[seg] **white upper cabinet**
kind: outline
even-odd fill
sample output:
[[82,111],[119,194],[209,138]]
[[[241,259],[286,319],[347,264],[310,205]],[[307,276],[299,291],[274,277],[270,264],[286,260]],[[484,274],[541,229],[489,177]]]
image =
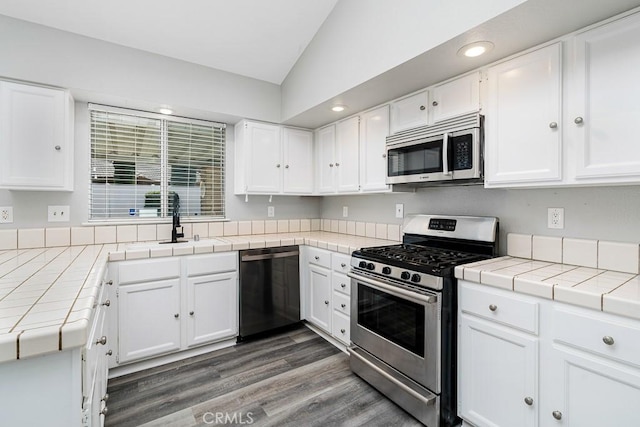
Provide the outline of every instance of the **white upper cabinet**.
[[640,177],[640,147],[634,125],[640,121],[638,72],[640,65],[640,14],[636,14],[578,34],[574,40],[574,51],[569,61],[570,70],[567,124],[571,140],[575,142],[575,177],[577,183],[596,181],[604,183],[638,181]]
[[313,179],[314,175],[313,160],[313,132],[304,130],[288,128],[284,128],[282,136],[283,140],[283,162],[284,166],[283,175],[283,193],[302,194],[310,194],[314,191]]
[[0,149],[2,153],[0,164],[0,188],[18,190],[73,191],[73,101],[68,92],[63,90],[4,81],[0,81]]
[[360,116],[360,188],[363,192],[388,190],[389,186],[385,184],[387,168],[386,149],[386,138],[389,134],[389,105],[384,106],[364,113]]
[[337,192],[355,192],[359,190],[359,117],[353,117],[336,124],[336,160],[335,167],[337,175]]
[[319,193],[330,193],[334,192],[335,182],[335,176],[334,172],[335,168],[334,160],[335,142],[335,124],[316,130],[315,136],[316,142],[316,159],[317,181],[317,189]]
[[428,93],[426,90],[391,103],[391,108],[390,131],[392,134],[404,130],[426,125],[428,124]]
[[561,45],[558,43],[523,55],[494,66],[488,69],[488,96],[485,120],[485,183],[487,187],[509,186],[513,184],[522,184],[561,180],[562,139],[561,106]]
[[310,131],[284,128],[274,124],[245,121],[241,121],[235,127],[235,194],[311,194],[313,190],[313,137]]
[[439,85],[434,86],[431,90],[431,121],[434,123],[464,114],[480,110],[480,73],[476,72]]

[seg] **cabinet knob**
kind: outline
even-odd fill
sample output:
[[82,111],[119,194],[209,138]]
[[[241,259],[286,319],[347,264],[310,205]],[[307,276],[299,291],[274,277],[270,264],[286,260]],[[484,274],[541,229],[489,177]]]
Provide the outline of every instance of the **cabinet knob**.
[[423,111],[427,108],[423,105],[421,105],[420,108],[421,111]]
[[562,413],[559,411],[554,411],[553,410],[552,415],[556,420],[561,420],[562,418]]
[[107,341],[107,337],[106,336],[102,336],[101,338],[96,341],[96,344],[106,345]]
[[105,415],[105,417],[108,412],[108,409],[106,405],[100,412],[100,415]]
[[285,165],[285,168],[288,169],[289,167],[289,165]]
[[105,402],[108,401],[109,397],[110,397],[108,393],[105,393],[104,397],[101,400]]
[[341,263],[341,267],[343,268],[346,267],[346,263]]
[[432,103],[432,107],[433,105],[434,107],[438,105],[438,102],[437,101],[433,101]]
[[574,123],[580,125],[578,124],[583,124],[584,121],[582,117],[577,117],[574,119]]
[[113,352],[112,350],[108,350],[105,354],[108,356],[110,356],[114,353]]
[[113,280],[108,280],[110,281],[106,281],[105,284],[110,285],[110,286],[113,285]]
[[320,259],[320,257],[318,256],[314,256],[314,257],[316,261]]
[[279,168],[282,166],[279,164],[277,164],[276,167]]
[[335,165],[337,167],[341,166],[340,165],[340,164],[336,162]]
[[346,308],[346,304],[342,303],[341,302],[341,307],[344,308]]
[[339,330],[341,331],[340,332],[343,334],[345,334],[346,330],[343,328]]
[[345,283],[341,283],[341,288],[344,288],[342,289],[346,288],[346,284]]
[[613,345],[614,343],[614,339],[610,336],[604,336],[603,338],[603,342],[607,345]]
[[549,124],[549,128],[554,129],[556,129],[558,126],[557,122],[550,122]]
[[327,300],[324,301],[325,305],[329,305],[329,301]]
[[61,146],[59,145],[57,145],[54,147],[56,151],[60,151],[61,150]]
[[528,406],[532,406],[533,404],[533,398],[529,397],[525,397],[524,400],[524,401]]
[[189,315],[193,316],[194,315],[194,311],[190,311],[189,314]]
[[335,165],[332,163],[330,163],[329,166],[332,167]]
[[101,304],[104,306],[109,307],[111,304],[110,300],[107,300],[103,303]]
[[179,313],[175,313],[177,314],[174,314],[174,318],[179,318]]
[[495,312],[497,310],[497,306],[493,304],[490,304],[489,307],[490,311]]
[[386,158],[387,157],[386,153],[384,154],[382,154],[382,158]]

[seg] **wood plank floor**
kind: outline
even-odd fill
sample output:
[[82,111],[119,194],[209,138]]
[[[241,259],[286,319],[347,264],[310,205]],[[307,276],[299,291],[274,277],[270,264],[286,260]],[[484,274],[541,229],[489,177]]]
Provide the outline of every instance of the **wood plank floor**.
[[109,402],[105,425],[118,427],[141,426],[183,427],[221,425],[285,426],[421,426],[418,422],[350,371],[348,356],[302,325],[295,330],[121,377],[110,380],[108,384]]

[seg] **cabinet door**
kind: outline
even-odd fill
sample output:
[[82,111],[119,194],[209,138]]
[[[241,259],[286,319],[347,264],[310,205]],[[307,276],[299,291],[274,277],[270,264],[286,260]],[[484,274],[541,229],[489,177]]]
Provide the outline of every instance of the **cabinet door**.
[[374,191],[384,191],[390,188],[385,183],[387,171],[386,146],[386,138],[389,134],[389,106],[386,105],[377,109],[368,112],[361,115],[360,120],[360,188],[363,192]]
[[335,192],[335,154],[334,150],[335,144],[335,126],[332,125],[321,129],[316,132],[316,140],[317,158],[316,162],[318,193],[331,193]]
[[215,341],[220,339],[237,336],[238,331],[238,314],[237,310],[238,304],[237,274],[234,272],[209,275],[189,278],[187,282],[187,346],[193,346]]
[[313,265],[309,265],[309,310],[307,320],[331,334],[331,275],[330,270]]
[[603,182],[622,182],[630,180],[637,181],[640,176],[640,145],[637,141],[635,126],[640,120],[640,111],[637,107],[640,91],[638,83],[638,71],[640,67],[640,15],[636,14],[577,35],[575,39],[575,53],[570,81],[568,124],[576,144],[577,163],[576,172],[576,179],[603,178],[612,178]]
[[461,417],[478,426],[513,426],[532,427],[537,425],[538,411],[538,359],[538,340],[534,337],[529,337],[523,334],[462,314],[459,319],[458,372],[458,412]]
[[634,426],[640,425],[640,412],[637,407],[640,397],[640,373],[638,369],[623,365],[564,346],[554,345],[549,360],[550,364],[543,369],[542,387],[541,391],[545,396],[541,412],[541,425],[571,427]]
[[118,324],[119,334],[119,362],[122,363],[158,355],[180,349],[180,279],[170,279],[159,281],[121,286],[119,290],[119,320]]
[[426,90],[395,102],[391,103],[391,108],[390,129],[392,134],[404,130],[416,127],[423,126],[428,124],[428,108],[427,110],[428,94]]
[[486,185],[495,187],[513,184],[521,184],[556,181],[561,179],[561,76],[561,44],[555,44],[491,67],[488,71],[488,100],[485,121],[485,153]]
[[436,123],[443,120],[480,110],[480,73],[477,72],[434,87],[430,90],[432,94],[431,111],[432,122]]
[[313,136],[312,132],[296,129],[283,128],[283,157],[284,161],[283,184],[283,193],[310,194],[313,192],[313,179],[314,175],[313,158]]
[[248,122],[245,134],[245,148],[244,153],[246,160],[247,191],[257,193],[275,194],[280,192],[282,187],[282,158],[280,134],[280,126],[274,125]]
[[0,81],[0,145],[2,152],[0,163],[0,188],[28,189],[33,190],[72,190],[73,150],[69,120],[70,110],[67,93],[60,90]]
[[336,156],[336,161],[335,166],[337,174],[337,192],[356,192],[359,188],[359,117],[354,117],[341,122],[336,125],[336,142],[335,146]]

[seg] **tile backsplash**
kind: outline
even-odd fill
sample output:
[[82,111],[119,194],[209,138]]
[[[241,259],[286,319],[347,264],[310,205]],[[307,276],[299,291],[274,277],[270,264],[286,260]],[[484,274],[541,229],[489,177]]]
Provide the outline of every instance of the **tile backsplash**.
[[[74,227],[62,227],[0,230],[0,250],[22,249],[48,247],[152,241],[169,239],[171,235],[171,224],[142,224],[138,225],[109,225]],[[329,219],[291,219],[287,220],[269,220],[235,221],[203,223],[184,223],[185,238],[191,238],[197,234],[202,238],[260,234],[291,233],[317,231],[324,231],[350,235],[400,241],[401,237],[401,225]]]

